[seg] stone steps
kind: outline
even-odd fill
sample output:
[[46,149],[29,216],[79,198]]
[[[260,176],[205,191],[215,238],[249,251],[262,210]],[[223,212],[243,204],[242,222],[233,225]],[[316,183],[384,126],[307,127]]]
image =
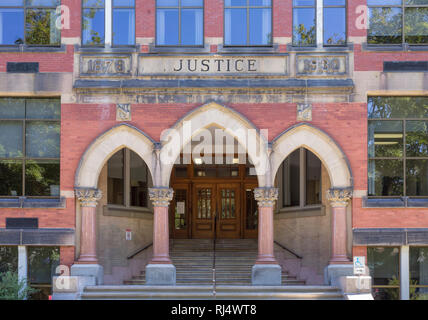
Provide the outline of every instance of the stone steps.
[[214,295],[212,286],[195,285],[191,286],[157,286],[135,285],[124,285],[120,286],[89,286],[84,289],[81,298],[86,300],[93,299],[112,299],[116,300],[127,299],[199,299],[223,299],[227,300],[242,299],[261,299],[300,300],[304,299],[315,300],[343,300],[343,296],[338,288],[326,286],[220,286],[216,286],[216,291]]

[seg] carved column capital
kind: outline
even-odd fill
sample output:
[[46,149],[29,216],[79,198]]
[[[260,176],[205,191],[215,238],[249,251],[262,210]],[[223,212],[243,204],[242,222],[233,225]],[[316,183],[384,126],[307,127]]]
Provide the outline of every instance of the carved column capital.
[[273,207],[275,203],[275,202],[278,198],[278,188],[268,187],[265,187],[261,188],[256,188],[254,189],[254,193],[255,199],[260,207]]
[[150,199],[153,203],[153,206],[158,207],[167,207],[172,199],[173,197],[173,189],[169,188],[149,188],[149,195]]
[[335,189],[329,189],[327,192],[327,198],[329,201],[332,207],[346,207],[351,199],[352,197],[352,188],[339,188]]
[[82,207],[96,207],[98,203],[98,201],[102,198],[102,194],[101,190],[97,189],[89,188],[75,188],[75,194],[80,203]]

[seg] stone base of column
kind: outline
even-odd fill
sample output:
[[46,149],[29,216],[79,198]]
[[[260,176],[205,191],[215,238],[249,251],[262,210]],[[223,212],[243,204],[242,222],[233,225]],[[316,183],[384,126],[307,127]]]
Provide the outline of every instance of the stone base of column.
[[104,273],[103,266],[96,264],[80,263],[76,263],[71,266],[70,276],[94,277],[95,281],[95,285],[102,285],[103,283],[103,279]]
[[151,263],[146,266],[145,272],[146,276],[146,285],[176,285],[176,267],[172,264],[153,264]]
[[353,276],[353,264],[331,264],[324,268],[324,281],[325,285],[329,285],[337,287],[340,287],[340,278],[343,277],[349,276]]
[[259,286],[272,286],[281,285],[282,275],[282,271],[281,267],[277,264],[255,264],[252,268],[252,285]]

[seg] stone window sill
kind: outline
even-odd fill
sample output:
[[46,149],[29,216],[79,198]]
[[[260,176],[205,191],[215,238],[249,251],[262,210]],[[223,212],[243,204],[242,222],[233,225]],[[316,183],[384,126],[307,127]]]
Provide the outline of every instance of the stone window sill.
[[76,45],[75,44],[74,49],[76,53],[103,53],[107,54],[116,53],[129,53],[140,52],[140,45],[129,46],[119,47],[94,47],[86,46]]
[[351,43],[348,44],[343,46],[322,46],[306,47],[302,47],[294,46],[290,43],[291,44],[287,44],[287,51],[292,52],[310,52],[308,53],[315,52],[319,53],[340,52],[350,52],[354,50],[354,45]]
[[103,208],[103,215],[105,216],[109,216],[129,218],[149,219],[153,219],[153,210],[149,208],[135,207],[129,207],[114,205],[105,205]]
[[428,208],[428,198],[411,198],[407,197],[387,198],[376,198],[362,197],[362,207],[365,208]]
[[0,198],[0,208],[58,208],[62,209],[66,207],[66,197],[54,198],[47,198],[43,199],[39,198],[34,198],[20,197],[18,198]]
[[218,53],[233,54],[241,54],[239,53],[248,54],[275,54],[279,53],[279,46],[278,44],[274,44],[270,46],[259,46],[261,47],[253,46],[255,47],[248,46],[244,47],[219,45],[218,48]]
[[7,52],[28,53],[66,53],[66,45],[62,44],[64,45],[58,46],[27,46],[29,45],[4,46],[0,45],[0,52]]
[[275,215],[275,219],[282,219],[299,218],[312,217],[321,216],[325,216],[326,214],[325,205],[319,206],[298,207],[284,208],[283,208],[278,211]]
[[411,45],[407,44],[401,45],[403,44],[397,45],[387,45],[389,44],[381,45],[372,45],[367,43],[363,43],[362,46],[363,51],[381,52],[400,51],[428,51],[428,45]]
[[206,54],[210,53],[210,45],[206,44],[204,46],[196,47],[191,47],[169,46],[157,46],[153,44],[149,46],[149,54]]

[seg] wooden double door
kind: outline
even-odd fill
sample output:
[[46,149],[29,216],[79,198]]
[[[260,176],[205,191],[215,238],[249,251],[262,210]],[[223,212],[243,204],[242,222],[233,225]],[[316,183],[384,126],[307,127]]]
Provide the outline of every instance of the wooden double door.
[[174,190],[174,197],[171,203],[171,236],[174,238],[190,238],[211,239],[215,237],[219,239],[257,238],[257,225],[258,219],[257,204],[254,199],[253,190],[256,186],[252,184],[244,184],[237,182],[232,182],[222,181],[220,182],[196,182],[189,184],[177,184],[172,186]]

